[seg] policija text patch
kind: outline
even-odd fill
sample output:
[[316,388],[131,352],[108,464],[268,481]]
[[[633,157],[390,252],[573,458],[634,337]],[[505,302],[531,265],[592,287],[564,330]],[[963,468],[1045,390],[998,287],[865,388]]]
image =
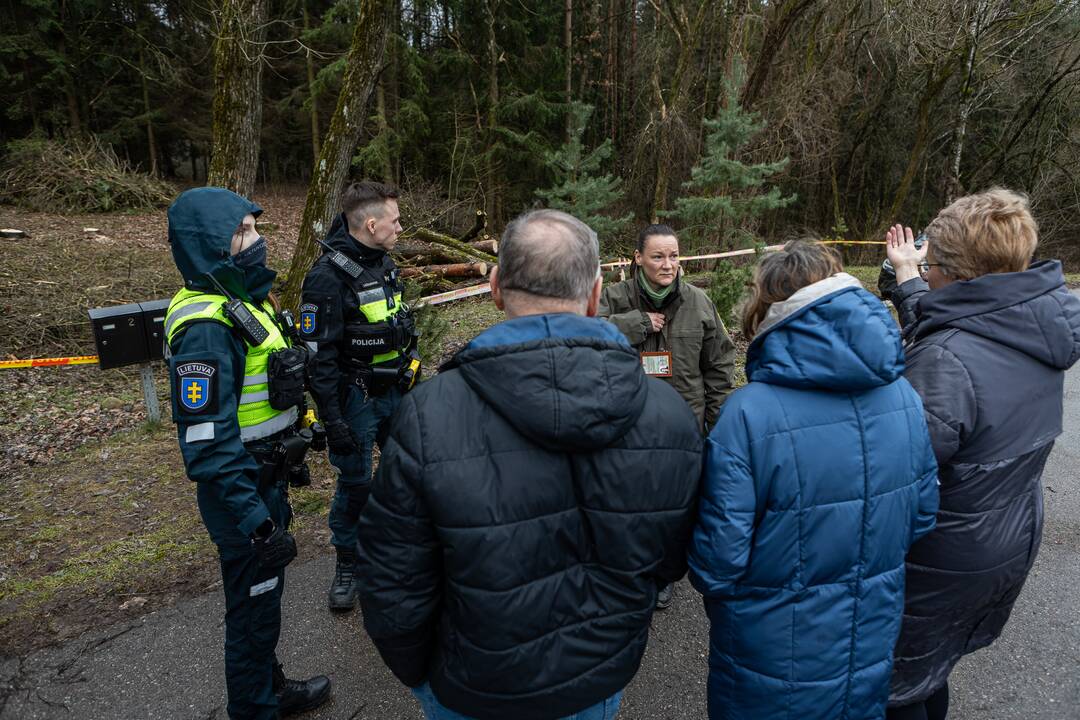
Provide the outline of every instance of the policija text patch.
[[217,406],[216,384],[218,367],[216,361],[206,360],[207,361],[187,362],[177,364],[174,371],[174,391],[178,406],[181,411],[188,414],[202,414],[215,411]]

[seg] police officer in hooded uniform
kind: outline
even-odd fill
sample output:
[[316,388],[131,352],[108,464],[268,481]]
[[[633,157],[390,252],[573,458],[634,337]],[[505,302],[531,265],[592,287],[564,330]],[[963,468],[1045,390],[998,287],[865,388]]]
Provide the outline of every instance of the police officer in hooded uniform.
[[292,347],[290,319],[278,313],[269,292],[275,273],[266,267],[266,242],[256,231],[255,218],[262,212],[258,205],[226,189],[207,187],[184,191],[168,209],[169,243],[186,286],[173,297],[165,319],[166,349],[172,385],[172,409],[188,478],[196,482],[199,511],[219,554],[226,604],[225,629],[225,663],[229,718],[272,719],[317,707],[330,698],[330,681],[323,675],[304,681],[287,680],[274,652],[279,638],[285,566],[296,556],[296,544],[288,529],[292,514],[287,495],[288,485],[309,483],[303,456],[313,436],[298,426],[303,406],[307,350]]
[[330,461],[338,472],[337,486],[329,514],[330,535],[337,554],[335,574],[327,601],[332,610],[350,610],[356,603],[355,569],[358,520],[370,492],[373,445],[384,435],[390,418],[403,396],[418,379],[420,369],[415,328],[411,312],[402,302],[403,288],[390,255],[401,229],[396,190],[378,182],[364,181],[351,183],[342,194],[342,213],[336,217],[323,244],[325,252],[314,264],[303,284],[300,312],[300,335],[315,351],[311,369],[311,392],[326,430]]

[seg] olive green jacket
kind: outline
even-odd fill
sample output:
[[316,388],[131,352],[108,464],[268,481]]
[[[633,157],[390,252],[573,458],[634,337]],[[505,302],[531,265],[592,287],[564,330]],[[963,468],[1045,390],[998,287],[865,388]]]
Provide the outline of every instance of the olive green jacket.
[[[672,376],[664,378],[686,401],[696,414],[704,432],[708,432],[716,421],[720,407],[733,388],[735,348],[713,304],[704,291],[682,280],[681,274],[677,286],[665,300],[662,310],[657,310],[640,289],[635,275],[628,279],[605,287],[601,295],[599,315],[613,323],[639,352],[669,351],[672,355]],[[662,312],[667,319],[660,333],[652,332],[647,312]]]

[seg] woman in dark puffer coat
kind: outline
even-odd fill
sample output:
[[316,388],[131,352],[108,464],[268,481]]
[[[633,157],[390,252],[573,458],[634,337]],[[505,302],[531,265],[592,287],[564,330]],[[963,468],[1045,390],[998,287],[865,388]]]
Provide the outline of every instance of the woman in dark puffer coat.
[[1064,372],[1080,358],[1080,301],[1065,288],[1061,265],[1056,260],[1028,264],[1037,244],[1037,227],[1024,197],[1006,190],[995,189],[959,199],[941,212],[926,230],[928,245],[916,249],[910,228],[895,226],[887,235],[889,258],[897,272],[898,288],[891,294],[904,328],[907,357],[905,376],[921,395],[940,472],[940,505],[936,529],[913,546],[907,557],[907,589],[902,631],[896,647],[889,720],[944,719],[948,708],[948,675],[961,656],[990,645],[1002,631],[1038,551],[1043,524],[1042,471],[1055,439],[1061,433]]

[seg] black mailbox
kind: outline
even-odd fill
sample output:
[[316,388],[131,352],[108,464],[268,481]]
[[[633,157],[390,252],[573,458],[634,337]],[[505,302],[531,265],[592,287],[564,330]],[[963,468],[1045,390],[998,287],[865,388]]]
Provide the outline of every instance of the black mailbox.
[[89,309],[89,313],[101,370],[135,364],[140,364],[163,358],[164,320],[169,302],[167,299],[102,308]]
[[113,307],[90,309],[89,314],[93,330],[100,368],[105,369],[148,361],[145,324],[143,320],[143,312],[139,304],[127,304]]
[[163,352],[165,339],[164,320],[170,302],[169,298],[140,303],[146,335],[147,349],[147,357],[151,360],[158,360],[163,359]]

